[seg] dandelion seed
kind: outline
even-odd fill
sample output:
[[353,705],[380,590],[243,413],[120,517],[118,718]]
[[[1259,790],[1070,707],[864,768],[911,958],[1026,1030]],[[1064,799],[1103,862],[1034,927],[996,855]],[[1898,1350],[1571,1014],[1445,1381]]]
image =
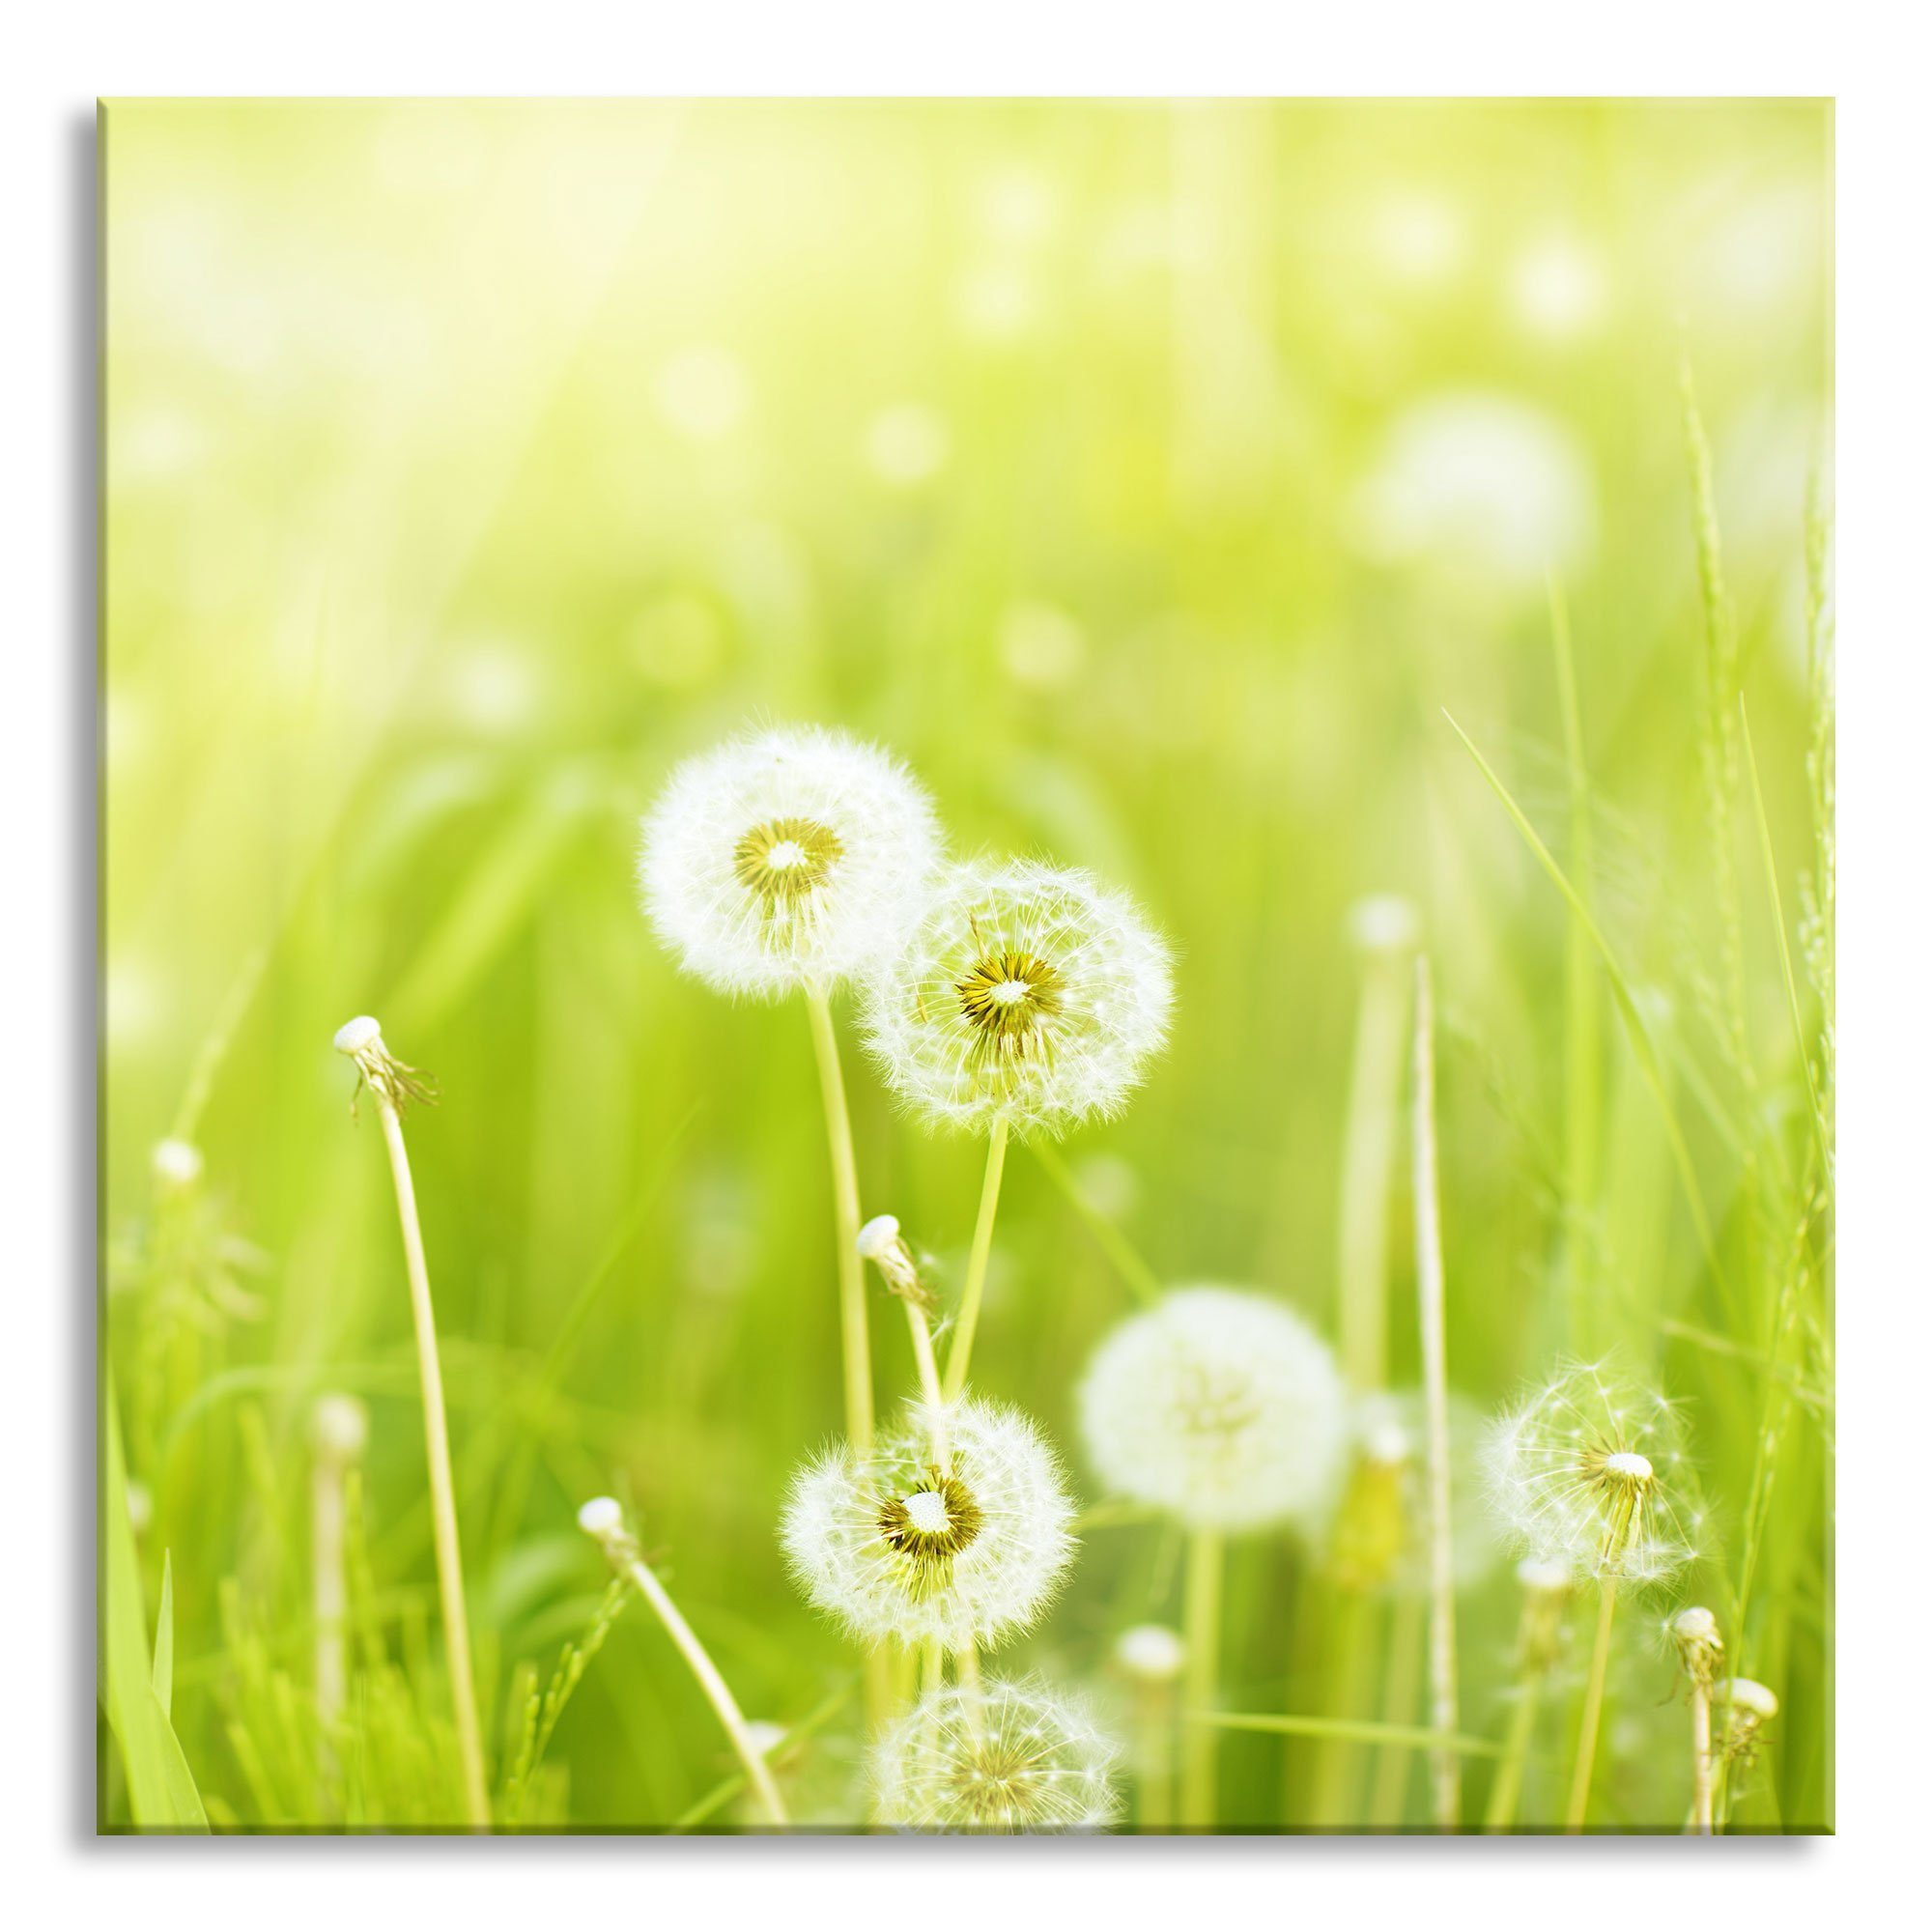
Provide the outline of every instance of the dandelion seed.
[[882,1439],[870,1456],[861,1457],[842,1445],[805,1469],[795,1481],[783,1517],[782,1539],[793,1572],[807,1596],[866,1642],[937,1643],[952,1654],[996,1643],[1032,1624],[1059,1586],[1073,1554],[1072,1511],[1058,1460],[1028,1419],[1015,1410],[969,1401],[947,1407],[942,1433],[952,1468],[942,1468],[934,1451],[934,1415],[927,1404],[913,1406],[907,1426]]
[[1117,1113],[1165,1037],[1173,991],[1167,949],[1130,900],[1079,872],[1026,860],[952,867],[897,959],[870,985],[867,1015],[868,1043],[888,1083],[908,1105],[933,1123],[981,1132],[1003,1125],[1059,1135],[1083,1119]]
[[1082,1425],[1091,1462],[1117,1493],[1169,1510],[1189,1525],[1239,1531],[1288,1521],[1308,1528],[1323,1517],[1334,1497],[1350,1431],[1346,1395],[1330,1350],[1297,1315],[1262,1295],[1215,1286],[1172,1292],[1152,1309],[1118,1326],[1095,1354],[1079,1394]]
[[800,989],[822,994],[851,977],[877,972],[899,946],[922,908],[939,854],[939,833],[930,801],[905,769],[882,751],[830,730],[776,730],[733,741],[680,765],[643,824],[639,878],[644,907],[660,936],[692,973],[725,994],[776,997]]
[[975,1688],[948,1688],[929,1692],[877,1744],[870,1765],[878,1821],[903,1830],[1002,1833],[1059,1833],[1104,1830],[1119,1810],[1112,1776],[1120,1751],[1077,1701],[1034,1685],[993,1682]]

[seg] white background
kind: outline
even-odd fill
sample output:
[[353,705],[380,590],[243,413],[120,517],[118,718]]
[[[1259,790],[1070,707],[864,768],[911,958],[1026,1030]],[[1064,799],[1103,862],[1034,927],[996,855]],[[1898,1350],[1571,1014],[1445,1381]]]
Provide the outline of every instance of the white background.
[[[1932,1743],[1927,1548],[1932,1545],[1932,486],[1927,47],[1899,4],[1416,4],[1328,8],[1208,0],[979,0],[972,6],[548,0],[526,7],[335,0],[329,5],[58,2],[9,11],[0,178],[7,205],[0,361],[0,675],[4,675],[4,1105],[0,1513],[0,1895],[9,1923],[166,1927],[519,1924],[991,1926],[1105,1932],[1124,1925],[1597,1927],[1642,1921],[1830,1929],[1872,1921],[1925,1892]],[[1799,94],[1838,99],[1842,1213],[1837,1840],[1778,1843],[1123,1842],[936,1845],[899,1842],[165,1843],[93,1840],[93,904],[92,318],[86,306],[93,97],[148,94]]]

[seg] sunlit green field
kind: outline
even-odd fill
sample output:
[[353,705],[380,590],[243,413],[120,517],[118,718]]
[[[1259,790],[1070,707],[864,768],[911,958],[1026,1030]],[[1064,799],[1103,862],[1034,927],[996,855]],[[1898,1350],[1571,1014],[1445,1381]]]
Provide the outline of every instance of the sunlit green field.
[[[146,104],[105,109],[103,1411],[135,1500],[105,1459],[102,1619],[122,1675],[99,1726],[102,1827],[451,1829],[462,1817],[409,1293],[378,1113],[330,1037],[362,1012],[441,1093],[405,1122],[436,1303],[493,1820],[504,1829],[707,1830],[757,1823],[724,1735],[665,1629],[575,1524],[581,1503],[610,1493],[751,1719],[785,1730],[772,1759],[795,1826],[868,1824],[862,1655],[787,1577],[777,1523],[794,1470],[843,1430],[831,1168],[804,1005],[730,1003],[678,971],[638,909],[637,824],[679,759],[756,723],[826,724],[891,747],[931,789],[956,852],[1045,853],[1130,891],[1176,950],[1173,1034],[1121,1118],[1009,1158],[972,1381],[1031,1414],[1068,1463],[1082,1543],[1065,1593],[984,1670],[1077,1690],[1123,1744],[1121,1826],[1134,1829],[1182,1728],[1115,1660],[1129,1626],[1182,1623],[1183,1534],[1113,1494],[1082,1451],[1074,1391],[1095,1348],[1154,1278],[1259,1289],[1341,1342],[1345,1304],[1386,1306],[1388,1386],[1419,1383],[1406,966],[1365,952],[1350,911],[1378,894],[1412,901],[1433,973],[1447,1382],[1479,1421],[1573,1358],[1607,1357],[1678,1401],[1712,1516],[1695,1568],[1619,1605],[1589,1826],[1680,1832],[1691,1805],[1690,1716],[1667,1615],[1702,1604],[1779,1713],[1717,1796],[1733,1831],[1821,1831],[1833,1822],[1830,108],[1814,102]],[[1431,1828],[1429,1751],[1360,1726],[1431,1726],[1422,1598],[1346,1584],[1342,1532],[1229,1540],[1218,1709],[1343,1728],[1219,1732],[1219,1829]],[[896,1112],[838,1002],[865,1211],[896,1213],[949,1306],[964,1278],[985,1149]],[[1459,1823],[1480,1829],[1519,1699],[1520,1586],[1475,1487],[1456,1490]],[[345,1686],[319,1704],[317,1402],[339,1391],[366,1404],[369,1440],[345,1478]],[[1513,1824],[1561,1825],[1596,1611],[1580,1592],[1541,1691]],[[1344,1145],[1378,1093],[1395,1111],[1385,1196],[1347,1235]],[[868,1277],[880,1413],[915,1392],[907,1325]]]

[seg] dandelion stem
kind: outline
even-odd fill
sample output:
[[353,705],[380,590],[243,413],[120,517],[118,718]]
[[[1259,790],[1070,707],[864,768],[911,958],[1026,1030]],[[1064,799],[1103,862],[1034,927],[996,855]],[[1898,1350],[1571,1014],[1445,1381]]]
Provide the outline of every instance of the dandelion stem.
[[345,1489],[346,1458],[326,1451],[315,1456],[312,1472],[311,1518],[312,1587],[315,1627],[315,1695],[318,1722],[326,1735],[332,1732],[343,1708],[347,1684],[345,1624],[347,1598],[345,1579],[346,1504]]
[[471,1661],[444,1402],[429,1281],[412,1178],[397,1105],[384,1085],[373,1090],[390,1161],[411,1293],[421,1387],[439,1585],[453,1700],[467,1818],[472,1826],[488,1829],[490,1812]]
[[965,1386],[989,1263],[994,1223],[998,1206],[1008,1141],[1008,1122],[1003,1115],[994,1121],[989,1137],[983,1181],[956,1329],[947,1359],[945,1390],[948,1400],[956,1400]]
[[1693,1780],[1692,1830],[1696,1834],[1709,1835],[1713,1834],[1713,1767],[1711,1746],[1710,1684],[1693,1673],[1690,1687],[1693,1740]]
[[860,1222],[860,1200],[848,1105],[834,1024],[826,996],[812,992],[807,1000],[821,1088],[832,1167],[841,1324],[841,1339],[847,1433],[854,1449],[862,1453],[871,1448],[873,1437],[873,1412],[867,1309],[862,1261],[856,1245]]
[[1386,1380],[1388,1228],[1398,1136],[1399,1099],[1406,998],[1400,957],[1377,952],[1365,963],[1343,1139],[1341,1190],[1338,1214],[1337,1314],[1343,1368],[1353,1389],[1364,1394],[1381,1388]]
[[1173,1754],[1174,1750],[1173,1700],[1171,1687],[1141,1685],[1135,1690],[1133,1725],[1136,1779],[1139,1787],[1138,1825],[1143,1832],[1168,1832],[1174,1824]]
[[1093,1204],[1079,1186],[1062,1154],[1050,1144],[1041,1139],[1031,1148],[1035,1157],[1070,1205],[1130,1291],[1147,1306],[1156,1302],[1162,1293],[1159,1278],[1122,1230]]
[[[1431,1721],[1436,1732],[1453,1733],[1458,1729],[1454,1607],[1453,1527],[1451,1523],[1445,1313],[1435,1136],[1432,980],[1426,955],[1416,962],[1413,1127],[1414,1212],[1418,1302],[1428,1422],[1431,1582],[1430,1642]],[[1441,1830],[1456,1830],[1461,1814],[1461,1762],[1452,1750],[1436,1750],[1432,1757],[1432,1791],[1435,1824]]]
[[904,1304],[923,1394],[928,1412],[928,1426],[934,1460],[942,1475],[951,1475],[952,1470],[946,1420],[946,1407],[929,1326],[924,1312],[909,1299]]
[[1600,1729],[1616,1597],[1616,1578],[1608,1574],[1602,1579],[1599,1614],[1564,1829],[1572,1833],[1581,1832],[1586,1817]]
[[1403,1823],[1412,1747],[1402,1739],[1403,1733],[1421,1734],[1420,1727],[1408,1725],[1417,1702],[1422,1652],[1421,1599],[1406,1596],[1398,1600],[1390,1619],[1384,1688],[1383,1719],[1392,1736],[1380,1753],[1371,1799],[1370,1824],[1377,1829],[1389,1830]]
[[626,1573],[650,1604],[703,1690],[773,1826],[787,1827],[789,1820],[764,1755],[751,1738],[744,1717],[726,1682],[653,1570],[640,1555],[633,1555],[625,1564]]
[[1509,1833],[1515,1823],[1524,1770],[1537,1718],[1542,1680],[1542,1669],[1532,1665],[1525,1668],[1504,1746],[1504,1751],[1491,1790],[1484,1822],[1485,1831],[1492,1833]]
[[[850,1117],[836,1033],[828,999],[815,991],[806,997],[824,1108],[833,1184],[846,1434],[856,1454],[868,1454],[874,1440],[874,1418],[867,1304],[863,1264],[856,1245],[861,1219],[860,1199]],[[884,1723],[892,1702],[889,1662],[883,1651],[868,1652],[864,1664],[865,1703],[869,1723],[875,1730]]]
[[[1185,1697],[1190,1713],[1211,1714],[1218,1700],[1219,1634],[1224,1559],[1223,1538],[1217,1530],[1196,1529],[1189,1537],[1184,1599]],[[1207,1830],[1215,1823],[1218,1741],[1212,1723],[1196,1719],[1185,1729],[1180,1775],[1179,1823],[1186,1830]]]

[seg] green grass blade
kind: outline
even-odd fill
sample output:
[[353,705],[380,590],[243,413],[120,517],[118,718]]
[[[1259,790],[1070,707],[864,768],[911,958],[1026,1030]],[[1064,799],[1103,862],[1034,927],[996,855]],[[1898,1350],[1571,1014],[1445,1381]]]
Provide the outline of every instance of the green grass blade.
[[1234,1714],[1197,1711],[1185,1714],[1188,1721],[1212,1727],[1299,1737],[1329,1738],[1362,1743],[1453,1751],[1463,1755],[1501,1756],[1505,1747],[1493,1741],[1432,1728],[1371,1721],[1271,1714]]
[[1725,1279],[1713,1230],[1685,1135],[1657,1054],[1622,968],[1589,909],[1515,799],[1459,723],[1445,710],[1443,714],[1532,852],[1588,935],[1605,968],[1614,1000],[1641,1071],[1657,1102],[1707,1264],[1719,1283]]
[[174,1650],[171,1553],[164,1552],[164,1564],[157,1616],[152,1674],[153,1690],[164,1715],[171,1718]]
[[1769,822],[1744,700],[1738,699],[1741,734],[1780,961],[1799,1061],[1804,1076],[1819,1151],[1828,1174],[1833,1169],[1831,1140],[1805,1038],[1802,1008],[1784,921]]
[[205,1832],[209,1827],[196,1784],[154,1683],[159,1654],[150,1652],[133,1529],[128,1507],[125,1463],[112,1375],[104,1388],[103,1492],[105,1567],[103,1702],[126,1769],[130,1812],[137,1828]]

